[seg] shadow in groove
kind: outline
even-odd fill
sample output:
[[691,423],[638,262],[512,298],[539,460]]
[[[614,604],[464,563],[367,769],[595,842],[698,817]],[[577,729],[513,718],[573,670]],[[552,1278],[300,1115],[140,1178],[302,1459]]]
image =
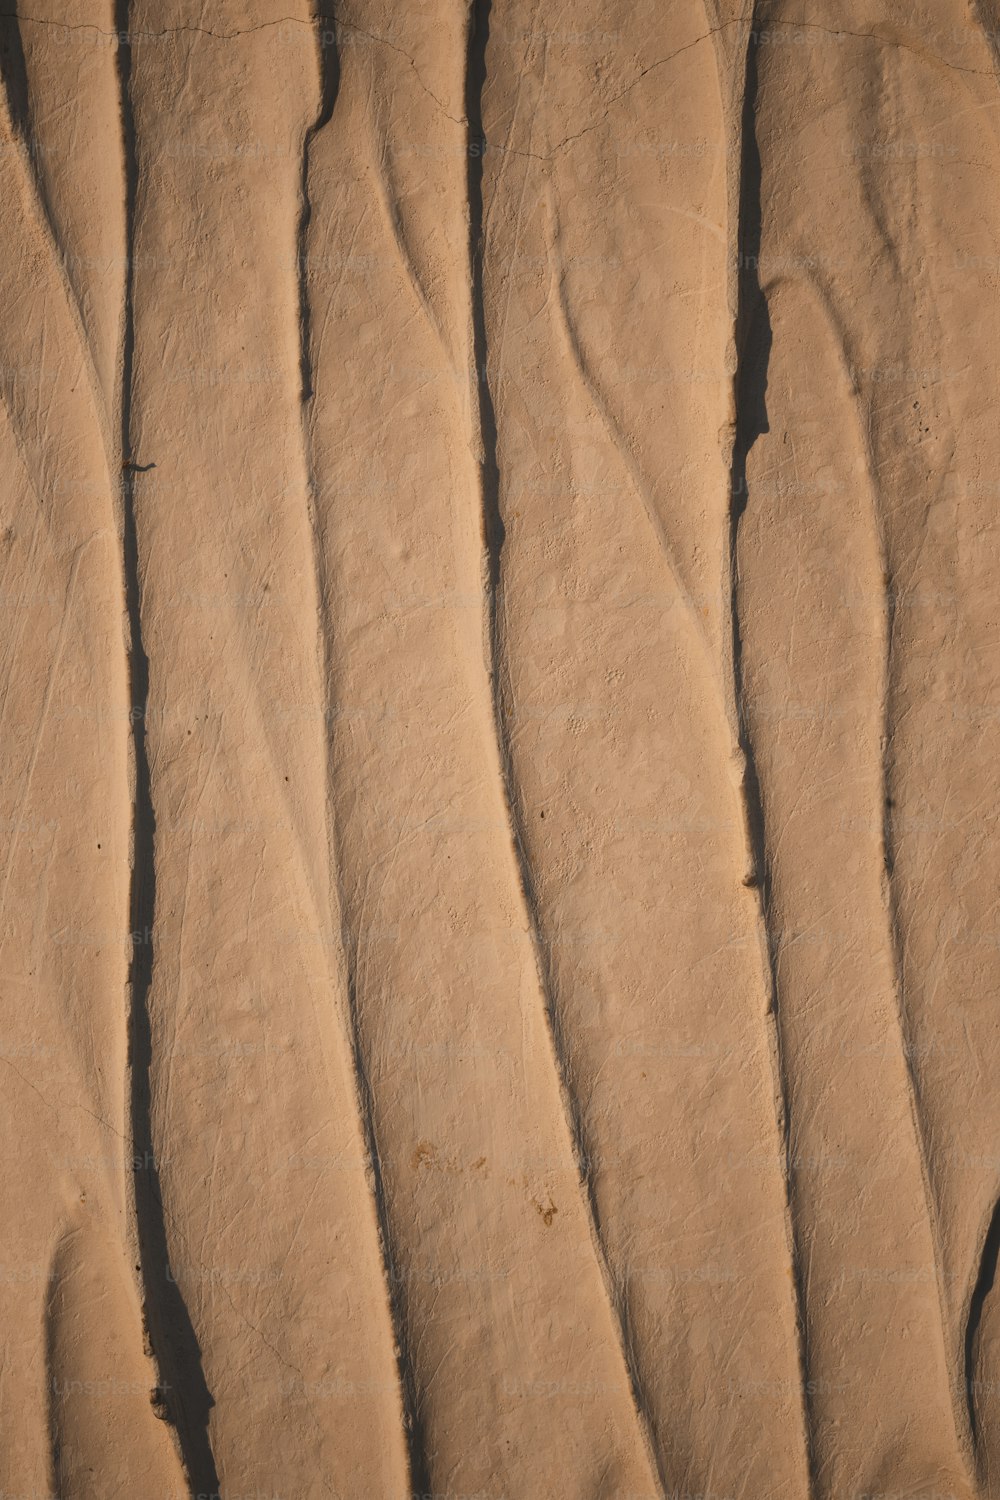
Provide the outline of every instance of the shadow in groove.
[[[420,1408],[419,1389],[414,1366],[405,1296],[406,1278],[396,1270],[387,1195],[376,1133],[373,1092],[361,1038],[358,1017],[356,946],[345,929],[347,1001],[351,1058],[357,1091],[360,1120],[371,1177],[371,1187],[388,1298],[402,1402],[410,1493],[429,1495],[432,1491],[427,1441]],[[304,408],[314,397],[312,326],[309,287],[308,238],[312,215],[310,180],[311,148],[316,138],[333,117],[339,94],[341,72],[336,18],[331,8],[320,5],[314,14],[320,78],[319,110],[304,136],[300,180],[300,213],[297,232],[301,397]],[[327,597],[323,544],[313,520],[313,544],[317,557],[317,584],[321,610]],[[328,633],[321,631],[325,682],[331,681]],[[334,858],[340,910],[345,910],[339,855]]]
[[312,206],[309,187],[310,150],[314,139],[332,118],[340,88],[340,66],[335,15],[321,7],[315,18],[320,78],[320,107],[316,117],[306,132],[302,150],[300,184],[301,208],[297,232],[299,299],[301,400],[306,403],[313,397],[311,332],[310,322],[311,314],[308,291],[307,239],[312,216]]
[[484,235],[483,172],[487,143],[483,121],[483,96],[487,75],[486,53],[489,37],[492,0],[474,0],[470,21],[469,48],[466,79],[466,112],[468,131],[468,189],[474,354],[477,377],[480,424],[484,455],[482,462],[484,526],[488,563],[490,592],[493,609],[500,570],[500,553],[506,536],[500,512],[500,482],[497,427],[494,404],[487,373],[487,334],[485,316],[483,275]]
[[994,1288],[1000,1253],[1000,1201],[994,1209],[984,1242],[978,1275],[970,1304],[965,1336],[965,1373],[966,1393],[971,1434],[974,1444],[978,1436],[975,1395],[975,1372],[978,1353],[978,1340],[982,1317],[987,1299]]
[[751,31],[747,46],[746,73],[743,108],[738,247],[738,296],[736,326],[737,360],[736,389],[736,433],[731,467],[730,530],[733,648],[733,664],[741,746],[746,764],[746,799],[755,878],[767,905],[768,889],[763,803],[752,743],[745,716],[741,626],[739,608],[738,549],[739,526],[748,504],[747,459],[758,437],[770,431],[766,403],[769,359],[773,340],[770,315],[759,272],[762,233],[761,162],[756,133],[756,113],[758,82],[756,31]]
[[131,102],[131,50],[128,40],[129,0],[116,0],[117,56],[124,146],[126,243],[121,404],[123,563],[129,638],[128,670],[135,777],[133,809],[133,863],[130,904],[132,955],[129,970],[129,1042],[133,1168],[141,1279],[147,1335],[163,1385],[151,1393],[155,1411],[176,1426],[188,1482],[195,1493],[222,1499],[208,1432],[209,1413],[214,1403],[203,1373],[200,1348],[179,1284],[171,1272],[161,1189],[153,1142],[150,1104],[152,1041],[148,1001],[153,969],[153,936],[156,906],[155,823],[146,740],[150,665],[143,645],[141,610],[141,576],[135,510],[135,473],[149,469],[131,461],[131,392],[134,348],[133,275],[134,220],[138,170]]
[[773,337],[769,306],[759,277],[762,236],[762,167],[757,134],[758,70],[758,33],[755,14],[751,19],[747,45],[741,136],[740,189],[738,239],[738,295],[736,325],[737,366],[735,383],[736,427],[731,473],[729,544],[733,671],[739,742],[744,760],[743,797],[752,865],[746,884],[757,886],[765,940],[771,1008],[776,1022],[779,1084],[784,1122],[784,1183],[792,1221],[795,1299],[804,1410],[806,1454],[810,1493],[814,1493],[816,1471],[809,1377],[810,1358],[803,1277],[794,1213],[788,1090],[781,1045],[778,971],[766,833],[765,805],[747,711],[740,604],[739,529],[750,499],[746,462],[758,438],[770,431],[766,397]]
[[[756,132],[758,78],[756,41],[752,32],[748,42],[743,110],[738,243],[738,296],[736,326],[737,362],[736,389],[736,432],[731,471],[731,535],[733,559],[739,523],[748,504],[747,459],[758,437],[770,431],[766,403],[769,362],[773,339],[769,310],[759,274],[762,233],[761,162]],[[737,615],[734,611],[735,661],[740,672],[741,643]]]

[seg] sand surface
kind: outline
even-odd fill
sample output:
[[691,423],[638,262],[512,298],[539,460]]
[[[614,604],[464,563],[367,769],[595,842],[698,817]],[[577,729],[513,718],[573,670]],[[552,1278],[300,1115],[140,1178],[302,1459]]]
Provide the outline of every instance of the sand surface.
[[0,973],[0,1497],[4,1500],[969,1500],[1000,1495],[1000,1160],[998,850],[1000,7],[992,0],[474,0],[217,0],[16,0],[0,19]]

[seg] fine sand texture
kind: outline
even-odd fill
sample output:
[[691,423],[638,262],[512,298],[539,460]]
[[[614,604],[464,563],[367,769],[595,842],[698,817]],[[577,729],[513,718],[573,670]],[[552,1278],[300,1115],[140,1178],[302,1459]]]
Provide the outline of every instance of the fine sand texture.
[[7,0],[0,20],[0,1500],[992,1500],[1000,1495],[1000,656],[1000,4],[991,0],[348,0]]

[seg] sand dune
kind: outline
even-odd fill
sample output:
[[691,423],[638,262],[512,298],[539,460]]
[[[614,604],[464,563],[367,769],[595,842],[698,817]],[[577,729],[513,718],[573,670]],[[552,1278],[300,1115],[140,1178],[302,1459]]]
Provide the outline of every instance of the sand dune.
[[784,0],[582,0],[554,12],[531,0],[259,0],[198,10],[175,0],[19,0],[0,21],[1,476],[0,930],[5,978],[0,1496],[543,1500],[969,1500],[997,1493],[1000,1353],[995,883],[996,346],[999,11],[985,0],[817,7]]

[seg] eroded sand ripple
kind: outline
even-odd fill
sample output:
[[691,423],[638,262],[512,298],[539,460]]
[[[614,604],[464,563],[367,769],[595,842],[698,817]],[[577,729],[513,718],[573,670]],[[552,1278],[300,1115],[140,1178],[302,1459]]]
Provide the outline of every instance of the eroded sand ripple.
[[405,1500],[967,1500],[996,1493],[1000,1443],[1000,1104],[997,1089],[997,371],[999,11],[991,0],[800,4],[785,0],[343,0],[335,7],[298,0],[18,0],[0,20],[0,604],[0,941],[3,959],[0,1497]]

